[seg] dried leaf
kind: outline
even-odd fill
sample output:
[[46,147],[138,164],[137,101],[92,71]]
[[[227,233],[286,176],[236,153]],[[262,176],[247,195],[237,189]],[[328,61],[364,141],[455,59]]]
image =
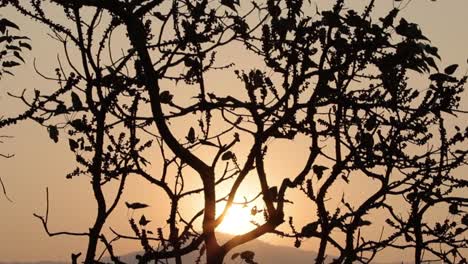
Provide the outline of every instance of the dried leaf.
[[458,64],[454,64],[452,65],[451,65],[445,68],[444,70],[445,74],[452,75],[457,70],[458,66]]
[[235,253],[231,256],[231,260],[233,260],[237,258],[238,256],[239,258],[240,253]]
[[313,165],[313,171],[317,176],[319,180],[321,179],[325,170],[328,170],[328,167],[320,165]]
[[241,260],[242,259],[247,262],[252,262],[254,258],[255,254],[253,251],[247,250],[240,253]]
[[79,97],[76,93],[72,91],[71,94],[71,96],[73,107],[75,110],[79,110],[83,108],[83,105]]
[[313,222],[306,225],[302,228],[301,233],[304,237],[312,237],[313,235],[317,230],[318,226],[318,222]]
[[456,203],[452,204],[449,207],[449,212],[452,214],[458,214],[460,212],[458,206],[458,204],[454,204]]
[[239,0],[221,0],[221,4],[230,8],[231,9],[235,11],[237,11],[235,6],[236,4],[239,5]]
[[69,146],[71,151],[74,152],[75,152],[75,151],[79,146],[79,144],[74,140],[70,138],[69,141]]
[[56,126],[49,126],[48,129],[49,137],[56,143],[58,142],[58,138],[59,132]]
[[186,138],[190,143],[194,143],[195,141],[195,132],[193,127],[192,126],[189,130],[188,134],[187,134]]
[[143,203],[136,202],[132,203],[125,202],[126,206],[130,209],[135,209],[133,210],[145,208],[149,206],[148,205]]
[[146,219],[145,215],[142,215],[139,221],[139,223],[141,226],[145,226],[150,222],[152,221]]
[[231,151],[228,151],[224,153],[221,157],[221,159],[227,161],[225,160],[229,160],[231,159],[235,156],[234,155]]
[[163,104],[170,104],[172,102],[173,96],[169,91],[165,91],[161,92],[159,96],[160,96],[160,102]]

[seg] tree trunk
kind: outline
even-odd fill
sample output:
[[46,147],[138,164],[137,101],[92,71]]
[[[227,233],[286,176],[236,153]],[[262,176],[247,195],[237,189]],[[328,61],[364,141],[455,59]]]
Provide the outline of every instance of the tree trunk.
[[86,256],[84,262],[86,264],[93,264],[94,262],[97,246],[99,233],[95,234],[95,233],[93,230],[90,234],[89,239],[87,251]]
[[95,222],[93,226],[90,230],[88,246],[84,264],[93,264],[96,253],[97,245],[99,241],[99,237],[107,217],[106,213],[107,211],[105,198],[102,190],[101,179],[103,155],[104,135],[105,131],[104,127],[106,115],[104,110],[101,110],[97,117],[97,131],[95,147],[95,153],[93,158],[93,162],[91,170],[92,176],[92,185],[93,191],[97,204],[97,214]]
[[421,220],[418,214],[413,221],[414,221],[414,225],[415,241],[416,246],[415,247],[415,260],[414,258],[415,264],[419,264],[422,262],[422,258],[423,240],[421,226]]
[[324,233],[321,238],[319,250],[316,259],[316,264],[320,264],[324,263],[325,259],[325,254],[327,245],[327,241],[328,231],[325,235]]
[[222,251],[220,247],[217,247],[217,249],[212,249],[210,250],[208,246],[207,249],[207,264],[222,264],[226,253]]
[[207,232],[206,235],[205,240],[206,252],[206,256],[207,264],[222,264],[223,262],[224,257],[226,254],[225,250],[217,243],[214,231],[210,232]]

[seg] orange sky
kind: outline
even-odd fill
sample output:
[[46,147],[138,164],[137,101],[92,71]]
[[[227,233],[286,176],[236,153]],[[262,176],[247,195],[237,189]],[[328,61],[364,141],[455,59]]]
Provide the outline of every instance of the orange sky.
[[[49,238],[43,230],[40,222],[31,215],[35,213],[43,214],[45,207],[45,188],[49,187],[50,197],[50,226],[53,231],[65,230],[76,231],[85,231],[93,220],[94,203],[89,186],[89,178],[82,178],[71,181],[65,179],[65,174],[74,169],[74,158],[65,141],[55,145],[49,138],[45,130],[28,121],[15,127],[4,129],[1,134],[12,135],[16,137],[1,145],[1,153],[15,153],[15,158],[7,160],[0,158],[1,176],[8,189],[9,196],[14,200],[12,204],[0,195],[0,261],[68,260],[70,252],[79,250],[84,241],[76,238],[64,237]],[[441,0],[434,2],[427,0],[414,0],[402,13],[408,20],[418,23],[425,34],[439,50],[442,59],[441,66],[459,63],[463,71],[467,71],[468,45],[468,0]],[[30,89],[36,88],[50,91],[54,85],[34,73],[32,62],[34,57],[39,68],[46,73],[54,73],[57,52],[61,53],[61,48],[46,35],[48,30],[12,13],[8,10],[0,15],[12,19],[19,24],[23,32],[32,38],[33,51],[29,57],[27,64],[16,69],[16,77],[8,77],[0,81],[0,111],[8,115],[22,110],[21,103],[11,101],[6,92],[17,93],[25,88]],[[272,154],[266,162],[273,178],[273,183],[284,175],[291,174],[304,160],[289,153],[299,152],[305,146],[299,141],[286,146],[280,142],[272,142],[269,150]],[[168,206],[152,188],[142,188],[144,181],[137,179],[129,179],[124,200],[144,202],[155,206],[147,213],[154,226],[163,225],[166,220],[156,213],[161,210],[167,210]],[[256,62],[247,57],[239,56],[239,49],[225,50],[220,55],[221,60],[235,61],[238,68],[246,68]],[[127,209],[121,205],[115,212],[110,224],[118,230],[130,234],[128,223],[120,219],[126,219]],[[217,72],[209,77],[208,84],[223,86],[236,85],[231,72]],[[296,204],[294,211],[311,212],[298,215],[298,222],[306,223],[314,214],[305,201]],[[379,6],[377,13],[381,14],[392,6],[391,1],[377,1]],[[372,187],[371,183],[361,183],[358,196],[363,195]],[[128,243],[122,243],[117,246],[123,253],[135,250]],[[400,256],[386,254],[384,260],[399,260]],[[314,242],[304,242],[304,249],[314,249]],[[278,237],[268,237],[268,242],[283,243]],[[240,191],[247,195],[251,195],[250,187],[246,186]],[[468,105],[468,96],[466,92],[461,107]],[[320,7],[326,7],[325,1],[317,1]],[[187,211],[194,207],[189,204],[184,204]],[[361,4],[368,1],[354,0],[351,2]],[[155,156],[152,164],[157,164],[159,160]]]

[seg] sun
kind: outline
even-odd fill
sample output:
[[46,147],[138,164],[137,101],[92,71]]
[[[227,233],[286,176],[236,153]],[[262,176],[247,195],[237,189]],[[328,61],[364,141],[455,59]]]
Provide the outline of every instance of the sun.
[[[254,219],[250,212],[249,208],[238,205],[232,205],[224,218],[222,223],[217,227],[217,231],[234,235],[242,234],[252,230],[256,227],[250,221]],[[222,208],[218,209],[221,213]]]

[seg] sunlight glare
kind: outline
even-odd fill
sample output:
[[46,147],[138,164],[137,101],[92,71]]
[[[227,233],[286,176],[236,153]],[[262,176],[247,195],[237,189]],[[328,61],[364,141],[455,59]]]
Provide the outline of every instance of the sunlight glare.
[[233,205],[229,210],[224,218],[222,223],[217,227],[217,231],[234,235],[242,234],[248,232],[256,227],[250,222],[253,218],[248,207],[243,207],[239,205]]

